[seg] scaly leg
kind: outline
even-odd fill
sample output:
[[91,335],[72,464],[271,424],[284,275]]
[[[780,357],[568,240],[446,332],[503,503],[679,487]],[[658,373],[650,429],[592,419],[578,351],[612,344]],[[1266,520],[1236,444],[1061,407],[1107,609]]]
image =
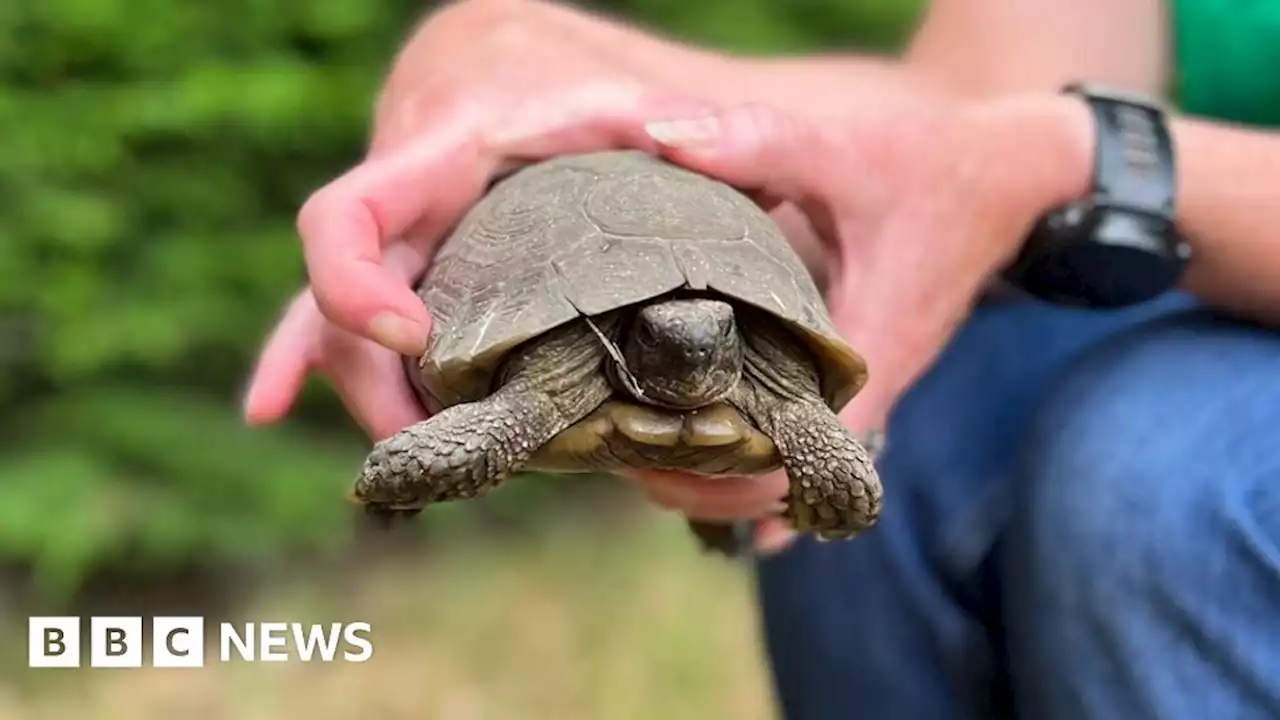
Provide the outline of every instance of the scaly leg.
[[783,457],[789,480],[789,491],[787,516],[798,530],[815,532],[824,539],[851,538],[874,525],[880,513],[882,501],[882,486],[870,455],[821,400],[806,402],[780,400],[769,414],[770,432]]
[[579,322],[552,332],[510,359],[504,372],[504,383],[494,394],[474,402],[453,406],[380,442],[372,449],[354,486],[353,497],[376,516],[385,516],[391,511],[411,511],[435,502],[474,498],[497,486],[554,436],[589,414],[612,394],[600,362],[606,355],[596,338]]
[[[755,525],[758,521],[746,520],[731,524],[699,520],[689,520],[687,524],[703,552],[718,554],[731,559],[743,556],[753,551],[751,544]],[[866,449],[872,463],[876,461],[884,446],[883,431],[872,431],[862,435],[858,442]]]
[[826,539],[850,538],[873,526],[880,514],[883,490],[870,453],[822,400],[817,365],[784,329],[762,319],[745,336],[745,373],[732,401],[775,443],[790,481],[785,515],[799,531],[811,531]]

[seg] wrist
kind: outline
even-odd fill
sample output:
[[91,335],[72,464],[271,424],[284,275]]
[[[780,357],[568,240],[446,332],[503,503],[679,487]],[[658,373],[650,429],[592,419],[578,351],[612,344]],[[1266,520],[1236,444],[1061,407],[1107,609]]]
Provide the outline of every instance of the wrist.
[[1052,209],[1077,201],[1087,196],[1090,190],[1095,157],[1096,129],[1087,105],[1078,98],[1061,95],[1037,95],[1013,97],[979,104],[974,112],[986,142],[983,154],[994,212],[1005,213],[1016,226],[1008,229],[1009,242],[1004,260],[1012,259],[1033,224]]

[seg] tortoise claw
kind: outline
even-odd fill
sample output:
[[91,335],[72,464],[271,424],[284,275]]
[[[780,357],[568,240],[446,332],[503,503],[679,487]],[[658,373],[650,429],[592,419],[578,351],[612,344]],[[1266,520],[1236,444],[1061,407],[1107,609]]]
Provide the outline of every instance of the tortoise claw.
[[690,520],[687,524],[703,552],[712,555],[716,555],[731,560],[736,560],[750,557],[754,551],[753,538],[754,523],[745,521],[730,524],[696,521]]
[[377,503],[371,503],[363,505],[364,516],[369,519],[369,524],[380,530],[390,530],[394,525],[406,523],[421,513],[424,508],[397,508]]

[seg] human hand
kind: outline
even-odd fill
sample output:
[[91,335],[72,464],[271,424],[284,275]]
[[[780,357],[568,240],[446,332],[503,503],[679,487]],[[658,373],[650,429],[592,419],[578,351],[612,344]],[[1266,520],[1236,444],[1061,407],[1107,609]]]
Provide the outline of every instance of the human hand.
[[[883,427],[893,403],[931,364],[965,316],[985,283],[1013,258],[1034,221],[1051,207],[1076,199],[1086,191],[1092,152],[1092,128],[1085,106],[1071,99],[1036,97],[969,105],[922,104],[909,113],[890,112],[842,126],[810,124],[762,106],[746,106],[691,119],[651,123],[647,128],[670,160],[754,192],[770,204],[786,199],[803,209],[834,251],[837,277],[827,297],[834,323],[869,363],[870,382],[842,413],[842,419],[855,433]],[[702,520],[757,518],[756,544],[765,553],[788,544],[792,535],[775,513],[788,484],[783,474],[710,484],[693,477],[664,472],[643,474],[639,480],[656,503]]]
[[[643,76],[638,57],[626,57],[603,36],[593,35],[585,18],[558,7],[530,0],[475,0],[456,4],[434,15],[417,30],[399,56],[377,105],[369,154],[357,167],[313,194],[297,219],[311,283],[290,305],[264,349],[245,398],[245,417],[252,423],[270,423],[286,415],[310,371],[325,373],[356,420],[376,441],[426,417],[402,372],[400,354],[419,355],[425,344],[431,319],[410,285],[423,270],[445,232],[478,199],[494,176],[522,161],[548,155],[625,146],[657,150],[634,120],[638,116],[691,110],[695,104],[656,98],[659,79]],[[657,41],[650,41],[640,54],[658,52]],[[706,59],[689,50],[688,63]]]

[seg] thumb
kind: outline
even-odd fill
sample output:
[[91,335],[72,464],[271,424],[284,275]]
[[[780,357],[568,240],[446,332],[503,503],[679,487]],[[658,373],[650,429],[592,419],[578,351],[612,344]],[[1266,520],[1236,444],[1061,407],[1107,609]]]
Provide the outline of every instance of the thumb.
[[790,201],[806,213],[817,230],[829,241],[835,241],[831,209],[832,194],[848,192],[856,164],[846,143],[841,143],[823,126],[797,118],[764,105],[750,104],[698,116],[653,121],[646,124],[645,131],[658,145],[662,155],[687,168],[709,175],[757,196],[775,201]]

